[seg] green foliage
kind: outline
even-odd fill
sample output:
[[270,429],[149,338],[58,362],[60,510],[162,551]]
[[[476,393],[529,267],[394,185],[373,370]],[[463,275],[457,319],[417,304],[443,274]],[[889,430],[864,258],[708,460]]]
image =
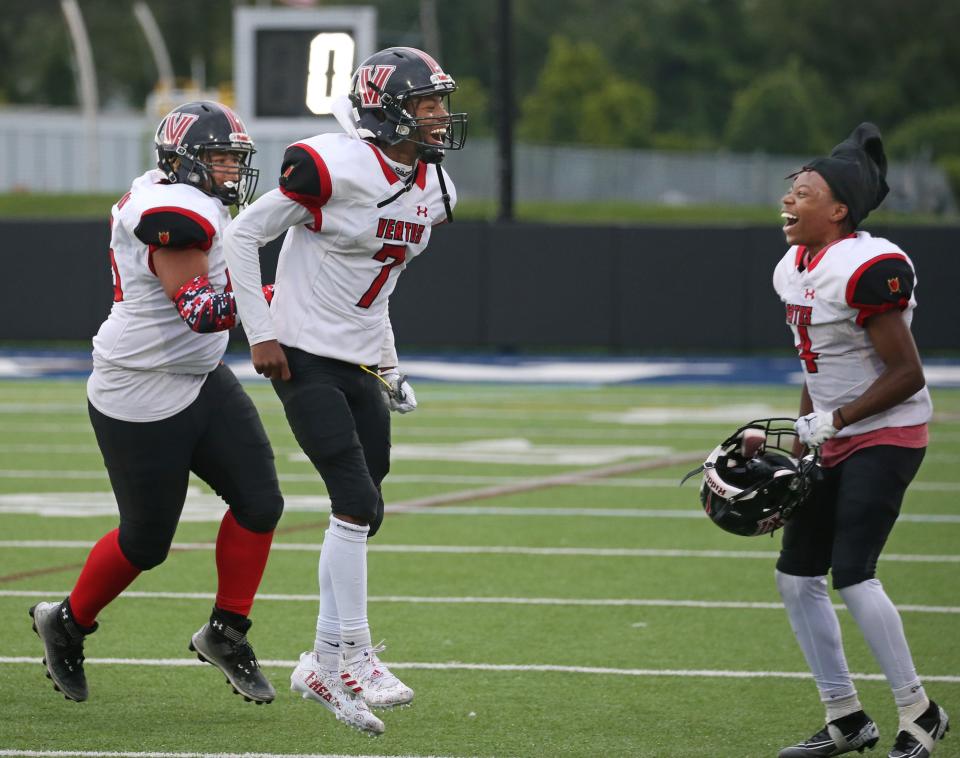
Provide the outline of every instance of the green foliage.
[[456,112],[466,112],[468,116],[468,135],[474,137],[483,137],[490,136],[493,132],[494,125],[493,118],[490,108],[490,98],[483,84],[477,79],[473,77],[455,78],[458,86],[457,92],[451,97],[451,108]]
[[945,156],[960,157],[960,106],[917,115],[904,122],[900,127],[890,134],[886,142],[887,150],[891,156],[906,158],[920,156],[937,158]]
[[829,149],[831,138],[824,132],[820,113],[828,99],[824,93],[819,99],[813,95],[822,89],[815,74],[802,72],[797,61],[792,59],[785,67],[764,74],[735,95],[726,133],[726,144],[734,150],[791,153],[811,153]]
[[581,104],[582,119],[577,134],[580,142],[609,146],[644,147],[650,145],[654,124],[656,107],[654,94],[650,89],[630,81],[617,78],[612,78],[605,81],[601,88],[585,96]]
[[955,154],[938,159],[936,163],[946,174],[952,191],[955,197],[960,197],[960,154]]
[[550,48],[535,90],[524,99],[518,134],[530,142],[551,143],[590,142],[597,144],[638,147],[649,144],[655,113],[655,97],[649,89],[619,76],[596,45],[556,36],[551,41]]
[[[871,0],[868,4],[817,0],[797,4],[779,0],[605,0],[599,7],[594,0],[526,0],[512,3],[512,65],[509,73],[522,117],[518,137],[540,141],[650,146],[681,149],[723,146],[780,153],[829,148],[860,121],[872,120],[889,136],[919,114],[934,113],[960,105],[960,4],[938,0]],[[76,106],[77,98],[69,38],[60,5],[52,0],[3,0],[0,16],[0,103]],[[441,40],[440,62],[463,86],[473,135],[485,135],[492,124],[499,72],[498,3],[464,0],[435,5]],[[188,78],[193,60],[204,64],[208,87],[228,87],[233,77],[232,14],[235,7],[254,5],[280,7],[280,0],[147,0],[168,46],[177,78]],[[92,44],[102,104],[141,108],[158,75],[132,10],[134,0],[83,0],[80,4]],[[339,5],[374,5],[378,15],[378,47],[393,44],[423,46],[418,3],[392,0],[339,0]],[[793,99],[770,86],[769,76],[794,64],[799,80],[790,85]],[[556,38],[566,40],[563,59],[569,66],[559,69]],[[766,91],[765,102],[746,95],[753,90]],[[605,112],[603,101],[627,96]]]

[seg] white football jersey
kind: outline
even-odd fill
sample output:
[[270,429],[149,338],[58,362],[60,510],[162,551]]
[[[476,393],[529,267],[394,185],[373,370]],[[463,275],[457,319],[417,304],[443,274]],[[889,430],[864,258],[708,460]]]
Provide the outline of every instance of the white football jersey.
[[[916,278],[912,262],[900,248],[890,241],[860,231],[825,247],[800,271],[805,248],[792,246],[776,266],[773,278],[774,288],[785,305],[787,322],[793,333],[809,393],[816,411],[832,411],[857,398],[875,381],[885,368],[868,335],[864,323],[872,315],[896,308],[900,310],[909,328],[916,303],[914,292]],[[931,418],[932,406],[928,389],[924,388],[901,404],[843,428],[837,436],[844,437],[888,427],[912,426],[925,423]]]
[[93,339],[94,372],[88,384],[88,396],[95,407],[107,415],[125,420],[146,421],[169,416],[187,406],[196,398],[205,376],[217,366],[227,348],[228,332],[196,333],[187,326],[153,270],[152,252],[161,247],[198,247],[209,252],[209,281],[219,291],[226,289],[229,279],[222,251],[222,230],[230,221],[229,211],[220,201],[188,185],[167,183],[161,171],[154,169],[137,178],[124,196],[112,207],[110,261],[113,277],[114,301],[109,315]]
[[[357,364],[378,364],[389,327],[388,301],[401,272],[428,245],[432,226],[445,221],[446,215],[436,168],[419,161],[411,174],[403,178],[401,167],[388,159],[376,145],[344,134],[334,133],[315,136],[289,146],[282,165],[279,189],[266,194],[236,217],[227,235],[226,248],[244,326],[251,344],[275,338],[281,343],[313,354]],[[275,295],[269,310],[256,291],[260,284],[250,263],[258,248],[289,227],[278,260]],[[447,174],[443,174],[452,207],[456,202],[455,187]]]

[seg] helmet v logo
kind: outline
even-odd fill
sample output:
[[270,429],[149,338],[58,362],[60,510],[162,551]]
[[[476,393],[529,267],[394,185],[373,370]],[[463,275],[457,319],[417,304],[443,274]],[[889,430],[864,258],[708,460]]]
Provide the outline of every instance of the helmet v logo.
[[164,122],[163,137],[163,144],[168,145],[178,146],[191,125],[198,120],[199,115],[175,112],[169,115]]
[[[375,66],[364,66],[358,69],[359,89],[363,107],[381,107],[381,101],[380,90],[384,90],[387,82],[392,74],[396,70],[396,66],[388,65],[379,65]],[[370,81],[374,84],[375,88],[369,86]]]

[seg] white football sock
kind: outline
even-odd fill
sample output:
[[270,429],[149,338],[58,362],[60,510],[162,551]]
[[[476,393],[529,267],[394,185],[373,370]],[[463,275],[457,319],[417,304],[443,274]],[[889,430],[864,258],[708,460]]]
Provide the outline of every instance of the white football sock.
[[314,647],[318,662],[325,668],[336,670],[339,666],[340,640],[340,621],[329,567],[331,549],[327,546],[331,541],[325,537],[318,564],[320,598]]
[[838,591],[864,636],[875,658],[881,667],[892,690],[898,707],[904,707],[923,702],[927,699],[914,665],[904,632],[900,616],[896,608],[885,592],[879,579],[873,578]]
[[837,698],[825,703],[826,709],[826,721],[831,722],[841,718],[858,712],[863,711],[863,707],[856,693],[846,697]]
[[[929,698],[924,693],[922,699],[914,703],[902,706],[898,706],[898,712],[899,728],[902,729],[915,721],[926,711],[930,704]],[[919,692],[923,693],[922,686]]]
[[850,676],[842,645],[840,625],[827,590],[826,576],[810,577],[788,575],[777,570],[775,574],[778,589],[787,611],[792,628],[812,673],[822,701],[829,709],[829,703],[840,700],[850,703],[847,699],[857,694]]
[[326,553],[327,565],[339,619],[341,650],[348,656],[350,651],[372,646],[367,614],[367,538],[369,526],[349,523],[331,515],[329,528],[326,532],[322,552],[322,559]]

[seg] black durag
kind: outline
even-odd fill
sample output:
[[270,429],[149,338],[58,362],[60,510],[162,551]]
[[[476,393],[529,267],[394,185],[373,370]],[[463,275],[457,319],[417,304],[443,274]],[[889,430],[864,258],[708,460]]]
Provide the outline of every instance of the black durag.
[[857,126],[848,138],[834,147],[829,156],[817,158],[804,166],[803,170],[816,171],[824,178],[837,200],[847,206],[850,218],[855,228],[878,206],[890,191],[886,181],[887,163],[880,132],[877,126],[867,121]]

